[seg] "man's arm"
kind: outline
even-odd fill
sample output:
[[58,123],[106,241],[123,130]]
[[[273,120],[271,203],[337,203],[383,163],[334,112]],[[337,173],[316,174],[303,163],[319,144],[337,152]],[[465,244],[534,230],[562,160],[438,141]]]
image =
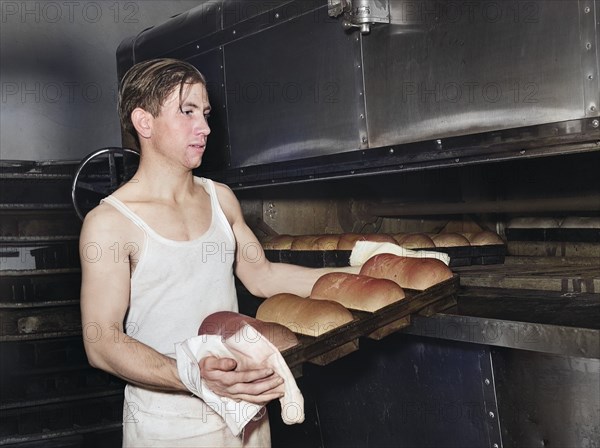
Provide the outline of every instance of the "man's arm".
[[280,293],[291,293],[304,297],[308,297],[315,282],[323,275],[330,272],[339,272],[358,273],[361,267],[325,268],[309,268],[283,263],[272,263],[267,260],[261,245],[252,231],[244,220],[240,204],[232,191],[226,185],[216,184],[220,202],[233,229],[237,241],[236,274],[248,290],[257,297],[268,297]]
[[[172,391],[187,390],[179,380],[175,361],[157,352],[148,346],[124,334],[123,329],[123,320],[129,304],[130,284],[130,273],[129,254],[123,252],[126,246],[123,234],[113,229],[123,220],[107,205],[102,205],[89,213],[84,222],[80,238],[80,249],[82,276],[81,301],[82,323],[85,349],[91,365],[108,372],[138,386]],[[118,257],[114,259],[116,244]]]
[[[167,391],[188,391],[179,378],[175,360],[128,336],[123,331],[123,321],[129,304],[130,288],[130,273],[129,254],[120,251],[126,248],[127,238],[122,225],[117,232],[119,223],[123,224],[122,217],[108,205],[102,205],[89,213],[84,222],[80,238],[80,249],[82,273],[81,303],[82,323],[85,350],[91,365],[121,378],[128,382],[144,388]],[[219,395],[262,404],[281,396],[280,391],[275,390],[283,381],[269,369],[261,369],[239,372],[234,370],[237,364],[232,359],[208,357],[201,360],[200,365],[201,374],[207,386]],[[115,260],[115,244],[119,249],[119,257]],[[134,238],[140,242],[143,238]]]

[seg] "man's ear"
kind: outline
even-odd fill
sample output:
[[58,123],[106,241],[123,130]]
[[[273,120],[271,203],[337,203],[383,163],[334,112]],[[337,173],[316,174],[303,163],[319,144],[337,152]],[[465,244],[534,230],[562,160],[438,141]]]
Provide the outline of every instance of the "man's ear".
[[131,120],[140,138],[150,138],[152,129],[152,115],[148,112],[140,108],[135,108],[131,114]]

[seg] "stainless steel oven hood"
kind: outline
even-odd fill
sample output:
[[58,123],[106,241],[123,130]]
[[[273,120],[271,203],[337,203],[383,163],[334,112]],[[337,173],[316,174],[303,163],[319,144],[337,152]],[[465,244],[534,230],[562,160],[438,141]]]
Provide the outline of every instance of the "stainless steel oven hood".
[[[417,169],[600,149],[600,113],[599,54],[600,4],[599,0],[563,1],[501,1],[474,0],[469,2],[387,0],[255,1],[208,1],[187,12],[123,41],[117,52],[119,75],[136,62],[155,57],[173,57],[188,60],[206,74],[213,110],[212,131],[204,170],[238,188],[279,183]],[[365,27],[364,13],[376,8],[377,16]]]

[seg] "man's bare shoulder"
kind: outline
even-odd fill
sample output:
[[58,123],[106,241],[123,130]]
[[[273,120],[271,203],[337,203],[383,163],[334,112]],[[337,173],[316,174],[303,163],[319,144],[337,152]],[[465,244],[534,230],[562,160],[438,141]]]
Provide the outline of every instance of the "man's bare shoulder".
[[100,237],[104,238],[108,237],[115,239],[127,238],[131,230],[131,222],[120,212],[111,205],[107,203],[101,203],[89,212],[86,216],[84,220],[81,232],[81,240]]
[[230,221],[233,222],[241,216],[241,207],[239,202],[237,198],[231,188],[225,184],[213,181],[219,202],[224,212]]
[[237,202],[237,199],[235,195],[229,186],[223,183],[218,182],[216,181],[212,181],[215,186],[215,188],[219,197],[220,200],[222,196],[225,200],[232,200],[236,202]]

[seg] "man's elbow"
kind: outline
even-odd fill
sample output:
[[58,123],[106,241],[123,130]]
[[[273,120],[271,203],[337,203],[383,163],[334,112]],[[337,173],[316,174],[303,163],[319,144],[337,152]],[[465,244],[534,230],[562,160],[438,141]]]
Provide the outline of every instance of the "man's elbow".
[[250,294],[256,297],[263,298],[269,297],[268,296],[268,295],[263,288],[261,288],[259,284],[251,283],[253,284],[246,284],[244,285]]
[[105,370],[105,362],[103,362],[103,358],[98,342],[88,341],[84,339],[84,347],[87,358],[89,365],[93,367],[98,369]]
[[251,271],[241,269],[236,271],[237,276],[249,293],[256,297],[265,298],[272,295],[269,289],[270,283],[270,279],[272,279],[271,268],[271,263],[266,262]]

